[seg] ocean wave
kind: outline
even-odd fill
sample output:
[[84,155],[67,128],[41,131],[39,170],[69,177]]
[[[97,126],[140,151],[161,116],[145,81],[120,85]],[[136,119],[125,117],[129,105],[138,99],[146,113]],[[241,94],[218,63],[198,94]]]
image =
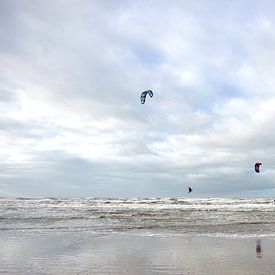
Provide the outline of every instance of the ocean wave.
[[268,233],[275,229],[275,205],[273,199],[267,198],[230,199],[216,198],[97,198],[0,198],[0,230],[34,230],[71,231],[83,229],[84,230],[100,231],[109,230],[113,232],[128,230],[171,230],[183,234],[208,232],[220,234],[226,233],[235,234],[246,234],[248,230],[254,233],[263,230]]

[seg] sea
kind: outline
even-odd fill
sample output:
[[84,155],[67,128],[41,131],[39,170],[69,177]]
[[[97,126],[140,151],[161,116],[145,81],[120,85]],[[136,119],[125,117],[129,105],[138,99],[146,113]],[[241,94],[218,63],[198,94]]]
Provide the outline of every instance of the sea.
[[213,198],[116,198],[0,198],[0,230],[2,234],[12,232],[34,234],[72,232],[88,231],[96,235],[135,230],[140,230],[149,234],[171,234],[192,235],[196,234],[213,236],[220,235],[231,237],[240,237],[263,236],[275,239],[275,203],[273,199],[267,198],[245,198],[241,199]]
[[[256,256],[261,261],[257,263],[262,273],[256,274],[274,274],[275,264],[273,260],[275,256],[275,202],[273,198],[9,198],[1,197],[0,202],[0,239],[1,243],[0,258],[0,273],[7,274],[220,274],[255,274],[255,267],[248,269]],[[216,258],[212,255],[219,255],[223,260],[222,264]],[[239,253],[243,252],[243,256],[237,257],[235,248]],[[208,266],[209,260],[213,262],[215,266]],[[237,266],[233,273],[230,272],[235,264]],[[198,262],[205,263],[205,266],[197,265]],[[188,263],[182,264],[188,257]],[[161,261],[161,254],[165,259]],[[247,258],[250,253],[252,258]],[[170,257],[174,257],[172,263]]]

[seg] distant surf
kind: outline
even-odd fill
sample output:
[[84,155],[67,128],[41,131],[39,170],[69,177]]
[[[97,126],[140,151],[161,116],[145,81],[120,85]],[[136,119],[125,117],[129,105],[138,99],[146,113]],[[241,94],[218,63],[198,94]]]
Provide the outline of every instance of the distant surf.
[[226,236],[239,238],[254,237],[266,237],[275,238],[275,204],[273,199],[267,198],[250,198],[238,199],[216,198],[115,198],[5,198],[0,198],[0,232],[25,232],[31,233],[62,232],[74,232],[85,231],[97,234],[102,234],[126,231],[134,231],[137,235],[139,231],[143,234],[151,234],[190,235]]

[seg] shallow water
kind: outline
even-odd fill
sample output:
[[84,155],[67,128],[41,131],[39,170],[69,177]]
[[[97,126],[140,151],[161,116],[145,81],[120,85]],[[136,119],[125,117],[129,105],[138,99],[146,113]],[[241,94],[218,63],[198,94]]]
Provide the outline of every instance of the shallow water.
[[[275,240],[248,238],[244,239],[195,236],[190,237],[178,236],[168,232],[164,234],[160,232],[155,234],[148,234],[144,229],[132,232],[116,233],[98,236],[84,232],[66,233],[59,235],[38,235],[34,237],[30,235],[12,236],[1,238],[0,265],[0,273],[7,274],[123,274],[274,274],[275,266],[274,256],[275,252]],[[260,240],[261,251],[257,253],[257,246]]]
[[60,198],[18,199],[0,198],[0,205],[0,273],[7,274],[274,274],[275,266],[275,205],[273,199],[175,199],[171,198],[159,199],[128,199]]

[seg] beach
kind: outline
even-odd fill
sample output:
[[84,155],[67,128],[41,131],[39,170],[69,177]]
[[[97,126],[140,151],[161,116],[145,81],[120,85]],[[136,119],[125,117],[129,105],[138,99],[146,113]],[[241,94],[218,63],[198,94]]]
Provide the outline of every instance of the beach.
[[[274,223],[273,219],[274,213],[273,205],[266,199],[232,200],[203,200],[193,199],[182,201],[167,199],[102,200],[94,199],[18,199],[14,200],[2,198],[1,202],[0,237],[1,246],[0,255],[0,274],[7,274],[275,274],[275,248]],[[224,216],[229,216],[228,208],[232,214],[226,221]]]
[[1,234],[0,273],[5,274],[274,274],[275,266],[275,240],[261,239],[261,252],[257,252],[257,244],[260,240],[253,238],[234,238],[199,236],[177,236],[168,232],[151,234],[142,231],[117,233],[96,236],[88,233],[41,234],[35,236],[26,234],[15,236],[11,233],[8,237]]

